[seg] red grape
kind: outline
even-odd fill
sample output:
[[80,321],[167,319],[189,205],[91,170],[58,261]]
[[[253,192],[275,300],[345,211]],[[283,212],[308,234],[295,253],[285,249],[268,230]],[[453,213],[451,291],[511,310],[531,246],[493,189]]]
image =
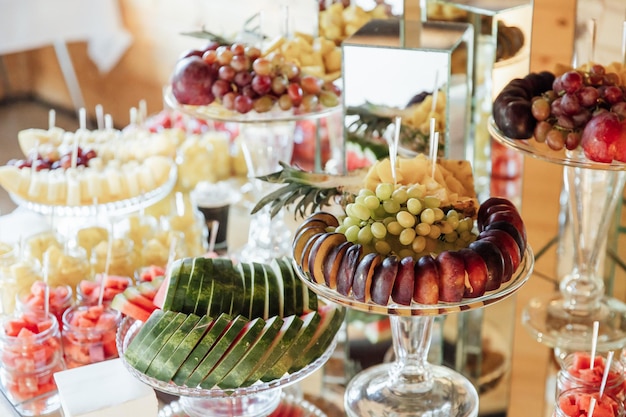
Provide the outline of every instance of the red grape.
[[552,125],[548,122],[544,121],[540,121],[536,126],[534,132],[534,136],[535,140],[541,143],[545,142],[548,132],[552,129]]
[[586,86],[577,92],[580,104],[585,107],[590,107],[596,105],[597,101],[599,97],[599,93],[597,89],[591,86]]
[[239,87],[244,87],[250,84],[252,80],[252,74],[247,71],[240,71],[235,74],[234,81]]
[[271,75],[272,69],[272,65],[271,63],[268,59],[261,57],[256,59],[253,61],[253,65],[252,67],[256,74],[261,75]]
[[253,106],[254,110],[259,113],[267,112],[271,110],[274,104],[272,98],[268,96],[262,96],[253,101]]
[[240,43],[233,43],[230,47],[230,49],[233,53],[235,55],[244,55],[245,51],[245,45],[244,45]]
[[316,95],[321,92],[321,80],[316,77],[309,75],[305,75],[301,77],[300,84],[302,89],[305,94],[311,94]]
[[551,149],[556,150],[560,150],[564,148],[565,144],[565,140],[564,136],[562,132],[556,129],[551,129],[548,133],[546,137],[546,143]]
[[604,88],[602,94],[602,98],[610,104],[615,104],[620,102],[624,100],[624,96],[621,89],[617,86],[612,85]]
[[261,56],[261,51],[259,48],[251,46],[247,46],[245,49],[245,55],[247,56],[253,61],[257,58]]
[[576,71],[569,71],[565,73],[560,77],[561,86],[566,93],[574,93],[583,87],[583,83],[584,81],[583,77],[580,72]]
[[250,61],[248,57],[244,55],[235,55],[230,62],[231,67],[237,72],[242,71],[248,71],[250,66]]
[[532,102],[531,109],[533,116],[536,120],[541,121],[546,120],[550,115],[550,103],[546,100],[542,98],[538,98]]
[[281,64],[280,70],[281,74],[282,74],[287,77],[290,81],[299,76],[300,74],[300,70],[298,66],[295,64],[290,62],[282,65]]
[[278,96],[282,95],[286,90],[288,85],[288,81],[285,77],[281,76],[278,76],[274,78],[273,77],[271,87],[272,93],[273,93]]
[[222,98],[222,104],[226,109],[231,110],[231,111],[235,109],[235,105],[234,103],[237,96],[237,94],[231,91],[231,92],[226,93]]
[[611,108],[611,112],[615,113],[623,119],[626,119],[626,101],[622,101],[613,105]]
[[291,83],[288,87],[287,92],[294,106],[299,106],[302,101],[303,95],[303,91],[299,84],[293,83]]
[[247,113],[251,110],[253,106],[253,102],[251,98],[247,96],[243,95],[238,95],[234,100],[234,109],[238,112],[243,114]]
[[224,46],[219,46],[216,51],[218,62],[222,65],[229,65],[233,57],[233,53],[232,52],[228,47]]
[[212,94],[217,98],[221,100],[226,93],[233,91],[229,82],[222,79],[220,79],[215,81],[212,87]]
[[279,97],[278,104],[281,109],[285,111],[290,110],[293,106],[292,100],[288,94],[284,94]]
[[576,95],[572,93],[565,93],[561,98],[560,105],[561,109],[565,115],[572,115],[578,113],[580,110],[580,104],[578,99]]
[[203,60],[208,64],[212,64],[217,61],[217,54],[215,50],[206,50],[202,56]]
[[308,112],[315,111],[318,106],[319,102],[319,97],[313,94],[306,94],[302,99],[302,101],[299,107],[305,112]]
[[579,146],[581,138],[581,134],[578,132],[573,131],[568,133],[567,134],[565,140],[565,147],[569,150],[573,150],[577,148]]
[[231,66],[225,65],[220,67],[218,71],[218,75],[221,80],[224,80],[229,82],[233,80],[236,74],[236,72]]
[[252,79],[251,85],[255,92],[260,95],[265,95],[271,91],[272,83],[272,78],[268,75],[264,75],[256,74]]

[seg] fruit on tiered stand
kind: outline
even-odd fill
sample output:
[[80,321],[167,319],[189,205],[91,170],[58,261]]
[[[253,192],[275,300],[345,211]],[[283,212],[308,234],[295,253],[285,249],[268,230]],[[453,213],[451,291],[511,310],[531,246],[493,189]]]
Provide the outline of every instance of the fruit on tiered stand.
[[56,128],[47,130],[29,129],[20,132],[18,139],[25,156],[21,159],[12,160],[0,168],[0,183],[7,191],[24,200],[47,205],[76,206],[108,203],[137,197],[155,190],[167,183],[171,178],[175,148],[173,143],[162,135],[153,135],[155,140],[150,140],[150,146],[146,146],[146,138],[140,135],[125,133],[113,130],[89,131],[82,129],[76,132],[66,132]]
[[[344,318],[345,310],[332,305],[319,304],[316,296],[296,276],[290,261],[286,259],[275,259],[271,264],[251,263],[234,264],[228,258],[182,258],[175,261],[167,278],[154,300],[161,308],[154,310],[147,318],[128,346],[124,354],[126,361],[136,370],[158,380],[192,388],[214,389],[234,389],[281,378],[284,374],[298,371],[322,355],[331,344]],[[129,299],[119,294],[113,303],[128,309]]]
[[[527,243],[525,226],[515,206],[504,198],[492,197],[478,207],[470,164],[466,161],[439,160],[432,175],[432,163],[423,154],[411,159],[398,159],[395,186],[389,160],[378,161],[364,176],[362,171],[346,177],[303,173],[287,166],[280,172],[263,178],[288,184],[264,198],[259,205],[272,204],[274,210],[296,201],[296,212],[303,215],[308,210],[313,212],[298,226],[293,242],[294,260],[310,280],[361,302],[385,305],[393,302],[402,305],[458,302],[465,298],[477,298],[509,281],[522,262]],[[344,212],[337,216],[317,209],[339,195]]]
[[590,161],[608,163],[615,161],[626,162],[626,68],[621,64],[616,63],[609,65],[589,64],[577,69],[567,68],[560,68],[556,73],[544,72],[537,74],[532,73],[521,79],[512,80],[497,97],[493,106],[494,121],[503,134],[512,139],[530,139],[539,144],[545,144],[547,150],[560,151],[565,149],[570,151],[581,150]]

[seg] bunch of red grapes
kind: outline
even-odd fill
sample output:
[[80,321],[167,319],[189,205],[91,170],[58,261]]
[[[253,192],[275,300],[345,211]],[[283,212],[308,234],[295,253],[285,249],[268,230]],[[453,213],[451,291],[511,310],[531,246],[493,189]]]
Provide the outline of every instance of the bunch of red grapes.
[[177,101],[182,104],[195,105],[208,105],[214,102],[220,103],[226,109],[244,114],[253,110],[259,113],[267,112],[277,107],[284,111],[294,110],[303,113],[315,111],[322,107],[334,107],[338,105],[340,92],[338,87],[330,81],[325,81],[315,76],[302,74],[299,66],[295,63],[287,61],[281,53],[273,53],[263,56],[258,48],[237,43],[222,45],[212,41],[204,50],[193,50],[185,54],[178,60],[171,78],[172,92]]
[[[551,89],[533,98],[531,108],[532,115],[537,122],[534,131],[534,137],[536,141],[546,143],[551,149],[558,150],[565,148],[572,151],[582,144],[583,136],[597,136],[599,123],[589,123],[599,116],[598,121],[607,118],[619,121],[626,119],[626,87],[619,85],[620,79],[616,73],[607,72],[602,65],[592,65],[588,71],[571,70],[555,78]],[[613,113],[609,117],[603,113]],[[589,131],[585,132],[588,127]]]

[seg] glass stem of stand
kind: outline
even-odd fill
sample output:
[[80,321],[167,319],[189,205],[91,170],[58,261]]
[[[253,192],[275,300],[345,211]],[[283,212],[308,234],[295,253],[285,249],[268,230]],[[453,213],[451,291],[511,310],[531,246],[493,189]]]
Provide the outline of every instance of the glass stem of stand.
[[598,170],[574,167],[564,167],[564,184],[569,197],[569,223],[572,233],[573,264],[570,273],[563,277],[560,283],[560,290],[565,299],[565,306],[571,313],[587,314],[598,306],[605,292],[603,277],[599,267],[600,253],[604,249],[609,227],[618,201],[622,194],[626,172],[617,171]]
[[395,361],[390,371],[389,385],[390,389],[399,395],[428,392],[432,387],[433,381],[430,366],[427,360],[431,339],[434,316],[390,316]]

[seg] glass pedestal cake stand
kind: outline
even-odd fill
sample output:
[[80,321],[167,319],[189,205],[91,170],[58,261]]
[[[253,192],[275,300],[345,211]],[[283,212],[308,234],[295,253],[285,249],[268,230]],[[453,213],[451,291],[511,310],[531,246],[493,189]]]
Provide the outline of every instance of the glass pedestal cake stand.
[[626,304],[605,294],[605,287],[599,263],[601,252],[605,246],[611,221],[616,205],[622,194],[626,177],[626,165],[619,163],[598,163],[588,160],[580,150],[568,151],[555,151],[534,140],[519,140],[506,137],[491,118],[488,129],[495,140],[510,148],[518,150],[525,155],[564,166],[564,187],[568,194],[569,220],[571,229],[573,256],[571,271],[561,278],[558,292],[538,296],[530,301],[523,311],[522,321],[526,328],[538,341],[551,347],[572,350],[589,350],[592,344],[594,322],[598,322],[598,350],[622,349],[626,336]]
[[468,379],[459,373],[446,367],[429,364],[427,359],[434,317],[447,314],[481,308],[501,300],[517,291],[527,281],[534,267],[534,256],[528,247],[517,270],[511,279],[497,290],[491,291],[480,297],[472,299],[467,298],[457,303],[440,303],[433,305],[414,304],[410,306],[394,305],[383,306],[371,303],[364,303],[342,295],[334,290],[311,281],[298,265],[294,266],[300,279],[319,296],[343,306],[365,312],[390,316],[395,361],[368,368],[356,375],[347,386],[344,399],[346,414],[351,417],[380,416],[407,417],[474,417],[478,415],[479,398],[476,389]]
[[[124,360],[124,354],[129,344],[140,328],[143,323],[126,317],[119,327],[116,339],[117,347],[124,364],[132,375],[155,389],[164,393],[181,397],[176,405],[170,407],[165,411],[171,413],[166,415],[161,412],[160,417],[174,417],[180,415],[181,410],[188,417],[260,417],[269,415],[280,405],[282,389],[307,377],[324,365],[335,349],[336,341],[333,341],[326,351],[317,359],[297,372],[286,374],[280,379],[262,383],[258,382],[248,387],[224,390],[195,388],[168,383],[152,378],[138,371]],[[318,412],[311,406],[311,413]],[[321,413],[308,415],[317,417]]]
[[[183,105],[177,102],[171,91],[171,87],[164,89],[164,98],[167,105],[193,117],[209,121],[229,124],[237,131],[245,160],[252,191],[252,198],[257,201],[276,189],[276,185],[256,178],[281,170],[280,162],[290,163],[292,158],[297,120],[318,120],[331,115],[341,110],[341,106],[320,109],[312,112],[298,113],[276,109],[263,113],[253,111],[243,114],[228,110],[216,103],[206,106]],[[268,262],[277,257],[291,255],[291,234],[290,229],[284,220],[284,210],[272,213],[270,206],[266,205],[251,217],[247,244],[234,255],[239,261]],[[317,144],[315,152],[321,152],[321,144]]]

